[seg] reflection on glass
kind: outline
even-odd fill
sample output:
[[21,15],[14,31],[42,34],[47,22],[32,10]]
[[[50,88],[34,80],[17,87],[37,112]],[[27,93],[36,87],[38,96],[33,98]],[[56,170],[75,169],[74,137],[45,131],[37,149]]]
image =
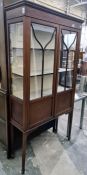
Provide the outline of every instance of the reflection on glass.
[[61,52],[59,65],[58,76],[58,86],[57,91],[59,92],[67,90],[72,88],[73,73],[74,65],[74,61],[76,46],[76,33],[71,31],[62,30],[61,33]]
[[[54,57],[55,41],[55,28],[50,27],[38,24],[32,23],[31,26],[31,49],[30,66],[30,75],[32,80],[31,83],[33,83],[35,87],[34,88],[34,94],[39,94],[34,96],[34,98],[37,98],[42,97],[46,95],[51,95],[52,93],[52,89],[53,75],[51,80],[50,78],[49,78],[51,82],[50,91],[45,93],[44,89],[45,87],[44,82],[44,78],[43,78],[46,73],[47,77],[50,77],[50,74],[53,74],[54,61]],[[30,85],[30,99],[32,99],[31,95],[32,89],[32,85]],[[39,89],[40,93],[37,93],[38,86],[38,82],[40,82],[40,84]],[[32,78],[35,76],[37,78]],[[48,82],[46,81],[45,81],[46,83]],[[37,83],[35,82],[38,81]]]
[[22,23],[18,23],[10,24],[10,57],[11,73],[11,91],[12,95],[13,95],[21,99],[23,99],[23,23],[21,22]]

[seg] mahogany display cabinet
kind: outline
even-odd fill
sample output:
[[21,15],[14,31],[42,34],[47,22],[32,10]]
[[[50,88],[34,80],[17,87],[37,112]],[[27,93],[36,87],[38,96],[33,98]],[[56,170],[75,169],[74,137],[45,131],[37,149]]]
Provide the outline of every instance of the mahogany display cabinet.
[[26,143],[27,137],[32,131],[50,121],[54,121],[53,131],[57,132],[57,120],[58,116],[64,114],[64,113],[69,114],[68,120],[68,124],[67,135],[69,140],[70,138],[71,130],[74,99],[75,85],[76,83],[77,65],[79,53],[80,33],[82,20],[59,13],[55,11],[27,1],[20,1],[20,2],[12,4],[6,7],[5,8],[6,21],[7,31],[7,65],[8,103],[8,157],[10,157],[12,152],[13,144],[13,127],[17,128],[21,131],[23,136],[22,147],[22,175],[25,170],[25,161]]

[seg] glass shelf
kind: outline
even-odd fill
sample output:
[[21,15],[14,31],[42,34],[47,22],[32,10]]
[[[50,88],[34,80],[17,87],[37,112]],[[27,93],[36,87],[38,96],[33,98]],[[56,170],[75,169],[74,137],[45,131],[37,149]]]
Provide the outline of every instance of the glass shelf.
[[[30,48],[32,52],[33,50],[37,51],[42,51],[42,49],[40,48]],[[45,49],[45,51],[55,52],[54,51],[54,49]]]
[[16,72],[18,73],[12,72],[13,75],[23,77],[23,74]]
[[16,47],[12,47],[13,50],[22,50],[24,48],[22,47],[17,47],[17,44]]
[[[42,76],[42,74],[40,74],[39,72],[35,74],[34,73],[29,76],[31,77],[38,76]],[[48,72],[44,72],[43,76],[44,75],[50,75],[54,73],[49,71],[49,74]]]
[[[64,72],[66,72],[66,68],[59,68],[58,71],[59,73]],[[73,71],[73,69],[68,68],[67,71],[70,72],[68,71]]]

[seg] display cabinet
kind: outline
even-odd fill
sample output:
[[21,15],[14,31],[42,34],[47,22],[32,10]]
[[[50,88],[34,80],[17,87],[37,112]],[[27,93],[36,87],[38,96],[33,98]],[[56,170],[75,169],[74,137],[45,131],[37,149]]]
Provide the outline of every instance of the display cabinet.
[[17,128],[21,131],[23,135],[22,152],[22,174],[25,170],[25,160],[26,144],[27,136],[34,130],[40,126],[44,125],[50,121],[53,121],[53,131],[57,132],[57,120],[58,116],[67,113],[69,114],[68,121],[68,128],[67,132],[68,136],[68,139],[70,139],[71,128],[74,99],[74,95],[76,79],[77,70],[77,66],[79,51],[80,35],[81,25],[82,21],[73,17],[67,16],[52,10],[30,2],[26,1],[21,1],[17,3],[12,4],[5,8],[6,17],[7,33],[7,60],[8,64],[7,68],[8,82],[8,136],[9,134],[8,143],[8,157],[10,157],[12,152],[13,144],[13,127]]

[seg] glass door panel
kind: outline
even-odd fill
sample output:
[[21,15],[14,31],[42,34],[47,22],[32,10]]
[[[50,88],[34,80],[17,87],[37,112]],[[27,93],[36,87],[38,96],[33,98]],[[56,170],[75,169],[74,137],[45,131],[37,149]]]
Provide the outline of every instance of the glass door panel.
[[[30,65],[30,100],[38,98],[49,95],[52,95],[52,89],[53,79],[53,75],[50,81],[51,74],[53,74],[54,60],[55,41],[55,28],[42,25],[33,23],[31,25],[31,48]],[[33,94],[38,94],[34,96],[33,97],[32,99],[32,88],[33,90]],[[47,82],[48,79],[49,83],[48,88],[47,85],[46,86]],[[33,89],[33,84],[31,84],[34,80],[34,85],[35,87]],[[38,93],[37,92],[38,90]]]
[[46,73],[50,74],[48,73],[53,73],[54,59],[54,51],[46,50],[44,56],[44,74],[48,74]]
[[37,50],[33,49],[31,49],[31,53],[30,66],[30,76],[41,75],[42,71],[42,51],[40,50],[35,49]]
[[52,94],[52,85],[53,79],[53,75],[49,74],[51,75],[44,75],[43,84],[43,96],[46,96]]
[[10,30],[10,58],[11,74],[11,94],[21,99],[23,99],[23,23],[21,22],[22,23],[18,23],[10,24],[9,28]]
[[34,76],[30,77],[30,99],[32,100],[38,98],[42,97],[41,96],[41,76]]
[[57,92],[59,92],[71,89],[72,87],[73,74],[74,70],[74,61],[76,46],[76,33],[71,31],[63,30],[61,32],[61,51],[59,63],[58,76],[58,85]]

